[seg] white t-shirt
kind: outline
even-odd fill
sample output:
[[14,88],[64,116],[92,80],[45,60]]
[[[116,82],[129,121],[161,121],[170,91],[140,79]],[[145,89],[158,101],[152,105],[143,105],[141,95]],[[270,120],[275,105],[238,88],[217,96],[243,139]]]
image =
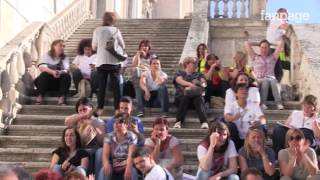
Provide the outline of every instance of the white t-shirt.
[[[305,117],[303,111],[294,110],[291,114],[291,121],[289,122],[289,126],[290,125],[296,128],[306,128],[312,130],[313,130],[313,123],[314,119],[309,117]],[[316,121],[319,123],[320,121],[317,117]]]
[[239,112],[240,112],[241,116],[240,118],[234,121],[238,129],[240,138],[243,139],[244,139],[246,134],[251,126],[253,125],[255,121],[260,121],[260,119],[259,118],[264,115],[259,105],[255,104],[256,103],[247,102],[247,104],[245,108],[242,108],[239,106],[237,101],[236,101],[229,106],[226,106],[224,110],[224,114],[228,114],[233,116]]
[[[49,67],[50,65],[55,66],[59,64],[60,62],[61,61],[57,58],[53,58],[47,53],[45,53],[40,60],[38,66],[41,67]],[[62,70],[68,70],[70,65],[70,62],[68,57],[65,57],[62,61],[61,71]]]
[[[146,85],[149,91],[154,91],[159,89],[159,86],[153,78],[152,77],[151,72],[150,70],[145,72],[141,75],[146,78]],[[167,74],[162,71],[161,70],[159,75],[161,79],[162,78],[166,80],[168,78]]]
[[280,27],[282,23],[280,19],[272,19],[269,24],[268,29],[267,27],[267,32],[266,37],[269,42],[273,44],[275,44],[279,41],[281,40],[282,35],[286,34],[285,33],[285,30],[281,29],[278,28]]
[[[260,104],[260,96],[259,89],[255,87],[250,87],[248,90],[248,96],[247,101],[253,103]],[[234,92],[230,87],[228,90],[227,88],[225,99],[225,109],[226,107],[226,106],[230,106],[236,101],[236,97]]]
[[148,174],[147,173],[144,179],[147,180],[167,180],[167,176],[168,176],[168,180],[174,180],[174,179],[170,173],[171,172],[169,172],[160,166],[159,165],[155,165]]
[[78,66],[84,78],[89,79],[90,79],[91,72],[91,68],[90,64],[91,64],[95,65],[96,63],[96,55],[93,55],[89,57],[85,55],[77,55],[73,61],[72,63]]
[[[224,155],[224,167],[227,168],[228,164],[229,157],[230,158],[239,156],[238,155],[238,154],[233,141],[231,140],[229,140],[229,143],[226,151]],[[201,145],[198,145],[197,150],[197,156],[199,161],[207,154],[208,150],[208,149]]]

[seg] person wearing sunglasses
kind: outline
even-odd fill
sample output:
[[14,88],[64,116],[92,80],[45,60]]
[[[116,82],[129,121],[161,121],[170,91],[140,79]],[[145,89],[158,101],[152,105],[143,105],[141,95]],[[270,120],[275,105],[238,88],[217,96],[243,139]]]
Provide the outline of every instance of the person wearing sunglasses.
[[97,178],[99,180],[109,180],[113,179],[126,180],[137,180],[137,172],[135,168],[133,168],[132,154],[136,147],[138,139],[136,135],[132,132],[128,130],[128,122],[130,117],[128,113],[118,113],[115,117],[114,132],[109,133],[105,136],[102,154],[102,160],[103,166],[101,169]]
[[275,155],[274,151],[270,148],[266,146],[265,141],[265,137],[264,132],[260,129],[256,127],[251,127],[248,132],[246,136],[244,145],[239,151],[239,163],[241,171],[242,172],[249,168],[253,168],[253,167],[260,171],[264,179],[273,180],[278,180],[279,178],[279,174],[275,169]]
[[316,175],[318,171],[318,165],[317,156],[315,152],[309,145],[309,141],[306,141],[305,137],[303,133],[300,129],[292,128],[287,131],[286,137],[286,142],[287,148],[280,151],[278,155],[279,159],[280,169],[282,176],[280,180],[308,180],[313,179],[315,180],[320,178],[320,176]]
[[315,139],[319,139],[320,137],[320,124],[319,126],[320,121],[317,110],[317,97],[316,97],[312,95],[306,95],[302,103],[302,110],[294,110],[287,119],[284,124],[279,123],[277,127],[274,128],[273,134],[272,139],[273,137],[273,148],[275,152],[276,153],[277,153],[282,149],[284,148],[285,144],[285,135],[289,128],[293,127],[296,128],[300,128],[303,132],[306,137],[310,142],[310,145],[313,146],[315,141]]

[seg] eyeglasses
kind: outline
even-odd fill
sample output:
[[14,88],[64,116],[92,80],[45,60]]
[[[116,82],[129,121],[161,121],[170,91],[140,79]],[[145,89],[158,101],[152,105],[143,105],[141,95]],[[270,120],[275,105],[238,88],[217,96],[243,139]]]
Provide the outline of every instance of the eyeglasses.
[[292,140],[299,141],[303,138],[299,135],[295,136],[290,136],[289,141],[294,141]]

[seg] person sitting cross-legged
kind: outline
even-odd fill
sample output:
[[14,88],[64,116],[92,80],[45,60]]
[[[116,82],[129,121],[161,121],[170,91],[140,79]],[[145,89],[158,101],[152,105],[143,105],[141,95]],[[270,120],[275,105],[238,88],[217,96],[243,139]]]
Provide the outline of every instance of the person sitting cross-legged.
[[144,176],[144,180],[174,180],[174,179],[170,173],[169,171],[157,164],[155,162],[151,155],[151,153],[145,148],[139,148],[132,154],[132,158],[135,166]]
[[161,112],[163,117],[167,117],[168,115],[169,103],[168,91],[166,86],[166,82],[168,78],[167,74],[161,70],[161,66],[160,61],[158,57],[154,57],[150,59],[150,70],[145,71],[141,76],[140,81],[140,88],[137,89],[138,111],[139,112],[137,116],[139,117],[143,117],[144,115],[144,108],[145,104],[150,105],[148,106],[160,105],[161,108]]
[[238,174],[236,176],[237,170],[237,165],[238,167],[237,158],[238,154],[236,150],[235,146],[233,142],[230,138],[230,134],[227,126],[223,122],[217,121],[211,124],[210,128],[206,137],[202,140],[198,146],[197,150],[197,154],[199,162],[199,166],[197,176],[197,180],[217,180],[221,179],[234,180],[239,180]]
[[224,120],[230,124],[233,123],[235,124],[234,128],[230,128],[232,126],[228,125],[230,129],[231,133],[236,135],[230,138],[235,142],[237,150],[238,149],[243,146],[243,145],[246,134],[251,126],[262,126],[262,128],[266,133],[266,119],[259,105],[247,101],[248,93],[248,89],[247,84],[237,84],[234,91],[236,95],[237,101],[235,101],[232,105],[228,106],[225,107],[224,112]]
[[207,116],[205,110],[205,106],[204,101],[202,96],[204,89],[207,85],[205,78],[202,73],[196,72],[196,62],[195,58],[191,57],[186,57],[183,62],[184,71],[179,71],[176,75],[174,80],[174,84],[176,89],[175,102],[178,107],[176,115],[176,123],[174,124],[174,128],[181,128],[181,126],[184,122],[187,111],[191,104],[193,105],[199,117],[202,129],[208,129]]

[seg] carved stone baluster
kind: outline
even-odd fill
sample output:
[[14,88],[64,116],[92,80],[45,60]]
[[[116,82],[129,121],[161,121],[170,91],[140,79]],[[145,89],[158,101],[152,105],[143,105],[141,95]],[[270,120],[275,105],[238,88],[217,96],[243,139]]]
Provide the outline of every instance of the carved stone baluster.
[[214,13],[214,18],[218,18],[219,16],[219,1],[221,0],[214,0],[215,4]]
[[223,16],[224,18],[228,18],[228,4],[229,0],[223,0],[224,5],[223,14],[224,12]]
[[245,18],[246,17],[245,12],[246,14],[246,10],[245,6],[246,8],[245,4],[246,4],[245,0],[241,0],[241,11],[240,18]]
[[237,18],[237,1],[239,0],[233,0],[233,4],[232,13],[232,18]]
[[17,59],[17,63],[16,65],[18,66],[16,66],[18,74],[18,78],[20,79],[25,73],[26,68],[23,58],[23,48],[20,52],[19,50],[17,57],[18,55]]

